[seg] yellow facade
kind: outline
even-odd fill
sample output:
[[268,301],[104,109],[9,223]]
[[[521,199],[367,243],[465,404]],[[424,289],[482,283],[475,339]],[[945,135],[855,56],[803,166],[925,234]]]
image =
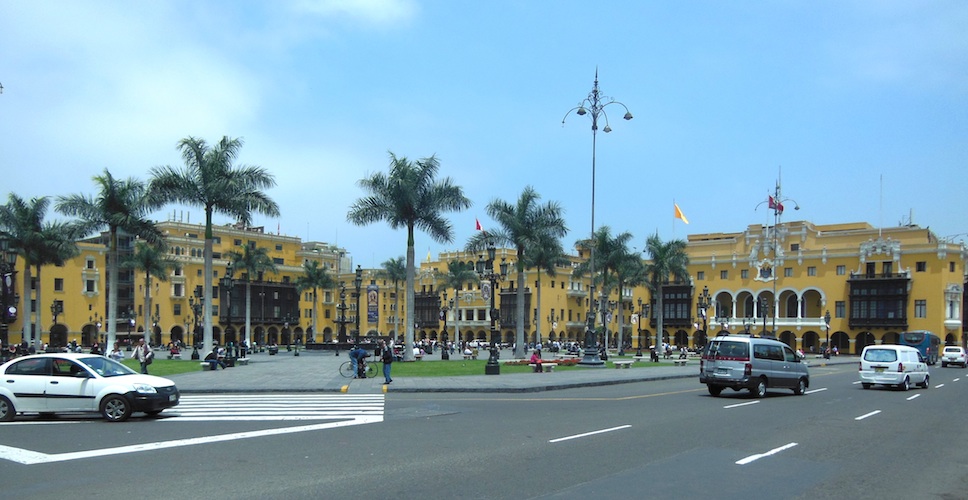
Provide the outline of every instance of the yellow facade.
[[[696,347],[706,343],[702,317],[695,303],[705,287],[710,297],[705,332],[772,333],[792,346],[813,352],[829,341],[842,352],[854,353],[870,342],[892,343],[903,330],[931,330],[949,343],[964,343],[964,292],[968,251],[963,245],[939,240],[929,230],[913,226],[877,229],[865,223],[818,225],[798,220],[773,227],[751,225],[741,232],[688,235],[687,252],[690,258],[688,281],[672,282],[666,290],[663,342]],[[214,227],[214,288],[218,290],[231,251],[242,252],[245,245],[265,247],[278,270],[252,279],[251,340],[310,343],[330,342],[339,339],[341,317],[345,317],[345,335],[351,340],[357,320],[355,270],[348,252],[332,245],[264,232],[261,228]],[[203,225],[169,221],[157,223],[167,239],[170,255],[178,264],[165,281],[152,280],[152,309],[144,309],[144,274],[120,272],[118,336],[138,335],[149,329],[153,343],[189,339],[196,323],[190,302],[196,288],[202,285],[204,234]],[[63,266],[43,267],[39,333],[43,342],[59,345],[75,340],[86,347],[105,331],[107,295],[106,245],[91,241],[79,243],[80,254]],[[474,264],[480,256],[460,251],[442,253],[435,259],[417,263],[415,290],[416,339],[439,339],[446,326],[451,341],[459,328],[459,340],[490,339],[490,304],[483,299],[480,284],[468,284],[458,291],[441,289],[448,263],[455,259]],[[554,277],[528,270],[525,274],[527,341],[583,341],[590,298],[587,279],[572,278],[571,270],[584,256],[572,255],[571,265],[560,267]],[[399,302],[392,282],[380,276],[379,269],[361,269],[360,336],[369,337],[395,335],[398,316],[401,335],[406,326],[404,282],[399,283]],[[655,305],[655,298],[642,286],[625,290],[620,301],[614,291],[604,300],[609,343],[616,344],[620,321],[623,340],[633,348],[650,346],[657,341],[654,308],[646,321],[638,321],[643,304]],[[316,333],[311,331],[313,307],[311,290],[295,294],[290,312],[284,297],[268,297],[289,292],[307,260],[316,260],[328,268],[338,286],[331,290],[319,290]],[[501,300],[510,301],[517,286],[514,250],[498,248],[495,267],[506,261],[510,274],[499,281],[496,307],[505,319],[496,323],[502,341],[514,343],[513,309],[502,309]],[[235,341],[245,313],[244,298],[234,295],[231,325],[225,324],[224,293],[217,292],[209,302],[217,341]],[[20,342],[24,313],[9,327],[8,342]],[[50,307],[55,300],[64,305],[55,325]],[[235,294],[244,295],[244,276],[236,274]],[[823,316],[829,311],[831,316],[829,333]],[[133,327],[124,311],[136,313]],[[602,325],[602,313],[594,324]]]

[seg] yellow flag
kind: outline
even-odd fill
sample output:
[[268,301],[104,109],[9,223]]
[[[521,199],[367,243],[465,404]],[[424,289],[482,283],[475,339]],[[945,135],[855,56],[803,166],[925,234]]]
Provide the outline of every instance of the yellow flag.
[[674,204],[674,217],[679,219],[683,221],[685,224],[689,224],[689,222],[682,212],[681,210],[675,202]]
[[431,258],[432,258],[430,249],[428,249],[428,252],[426,258],[426,262],[431,262]]

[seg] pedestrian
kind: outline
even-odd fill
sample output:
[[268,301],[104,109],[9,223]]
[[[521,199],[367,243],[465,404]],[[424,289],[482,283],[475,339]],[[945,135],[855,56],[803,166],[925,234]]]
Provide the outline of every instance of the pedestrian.
[[141,374],[148,374],[148,370],[147,367],[152,363],[153,357],[153,352],[148,344],[146,344],[144,338],[141,338],[138,345],[134,350],[131,357],[138,360],[141,366]]
[[540,356],[540,351],[534,350],[532,355],[530,359],[530,363],[534,365],[534,373],[543,373],[542,359]]
[[391,373],[391,365],[393,361],[393,352],[392,345],[389,347],[385,341],[381,341],[382,356],[383,370],[383,374],[385,378],[385,383],[388,384],[392,382]]
[[216,371],[219,366],[224,370],[226,367],[225,363],[220,359],[218,357],[214,349],[208,353],[204,359],[204,361],[208,362],[210,367],[210,371]]
[[351,350],[349,354],[353,371],[355,375],[354,378],[365,378],[365,374],[359,372],[362,364],[359,361],[367,356],[366,350],[359,346],[357,346]]

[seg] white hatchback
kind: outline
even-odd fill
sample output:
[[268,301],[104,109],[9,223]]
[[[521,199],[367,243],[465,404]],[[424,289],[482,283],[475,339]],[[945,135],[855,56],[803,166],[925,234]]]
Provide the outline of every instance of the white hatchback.
[[945,346],[942,352],[941,361],[942,367],[945,367],[949,364],[956,364],[964,368],[968,367],[968,357],[964,348],[957,346]]
[[910,346],[894,345],[868,345],[863,349],[859,366],[859,372],[860,380],[864,389],[868,389],[875,384],[893,386],[905,391],[909,389],[912,384],[916,384],[924,388],[928,388],[930,378],[927,365],[918,350]]

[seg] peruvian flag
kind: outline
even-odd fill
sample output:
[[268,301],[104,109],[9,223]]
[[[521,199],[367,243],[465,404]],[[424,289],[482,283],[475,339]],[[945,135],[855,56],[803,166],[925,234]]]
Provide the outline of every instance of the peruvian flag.
[[475,230],[480,231],[482,231],[483,230],[481,225],[478,219],[476,217],[475,219]]
[[783,205],[781,202],[771,195],[768,198],[769,209],[775,209],[778,213],[782,213],[784,209]]

